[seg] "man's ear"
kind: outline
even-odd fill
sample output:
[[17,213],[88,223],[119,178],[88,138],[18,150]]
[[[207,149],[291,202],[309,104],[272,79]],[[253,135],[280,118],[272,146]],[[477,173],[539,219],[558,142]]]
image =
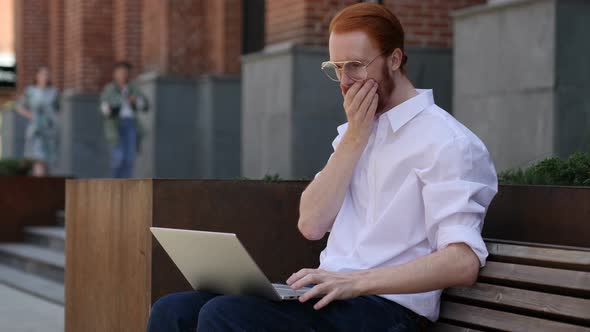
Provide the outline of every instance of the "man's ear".
[[390,65],[391,63],[390,69],[394,72],[400,69],[402,65],[403,57],[403,53],[400,48],[396,48],[392,53],[391,56],[391,60]]

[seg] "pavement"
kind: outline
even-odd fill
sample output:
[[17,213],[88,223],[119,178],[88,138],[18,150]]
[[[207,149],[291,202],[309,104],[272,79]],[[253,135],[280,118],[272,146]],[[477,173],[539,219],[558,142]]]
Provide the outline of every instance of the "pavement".
[[64,307],[33,296],[0,283],[0,331],[5,332],[64,332]]

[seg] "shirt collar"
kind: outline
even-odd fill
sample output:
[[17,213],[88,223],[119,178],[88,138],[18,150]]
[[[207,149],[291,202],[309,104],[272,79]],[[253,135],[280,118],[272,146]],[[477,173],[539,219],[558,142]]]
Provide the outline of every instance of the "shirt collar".
[[415,89],[419,94],[411,98],[396,106],[385,113],[388,118],[392,128],[393,132],[397,131],[421,112],[425,109],[434,104],[433,90]]

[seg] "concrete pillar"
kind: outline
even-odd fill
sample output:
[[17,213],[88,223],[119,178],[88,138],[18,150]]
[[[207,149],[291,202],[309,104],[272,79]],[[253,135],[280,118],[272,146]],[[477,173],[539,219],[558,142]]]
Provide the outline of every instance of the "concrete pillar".
[[332,151],[331,143],[337,133],[335,128],[346,121],[342,105],[342,97],[338,84],[326,78],[320,69],[320,63],[329,57],[326,48],[322,48],[289,44],[283,44],[243,57],[242,118],[242,172],[245,177],[256,178],[277,174],[283,179],[292,179],[312,176],[323,167]]
[[331,151],[331,141],[336,136],[336,126],[346,121],[342,107],[342,99],[338,85],[326,78],[320,69],[320,64],[329,57],[327,49],[328,27],[331,18],[339,10],[356,1],[342,0],[336,2],[303,0],[291,1],[283,0],[275,1],[267,0],[265,4],[265,37],[267,45],[263,51],[242,56],[242,175],[253,179],[276,174],[287,179],[313,176],[326,163]]
[[1,119],[1,125],[0,129],[1,135],[1,158],[14,158],[19,159],[24,157],[24,153],[25,130],[27,122],[25,118],[13,111],[4,111],[0,113]]
[[67,89],[62,98],[62,114],[60,146],[60,155],[57,172],[60,175],[68,175],[83,178],[102,178],[110,176],[109,153],[103,134],[102,116],[98,109],[99,100],[97,93],[82,93]]
[[195,155],[196,168],[198,178],[235,179],[241,175],[241,110],[240,106],[241,82],[240,77],[224,75],[222,76],[201,76],[197,83],[197,95],[199,99],[197,113],[196,131],[197,135]]
[[565,157],[576,151],[583,151],[590,152],[590,100],[587,95],[590,90],[590,46],[587,33],[590,29],[590,3],[586,1],[564,0],[556,2],[557,16],[555,42],[555,107],[554,111],[555,127],[554,147],[556,156]]
[[240,81],[238,77],[226,76],[210,76],[204,75],[194,78],[184,78],[147,72],[138,79],[139,86],[153,103],[151,112],[139,116],[145,130],[145,136],[136,165],[136,176],[141,177],[192,178],[221,178],[232,179],[240,176],[240,115]]
[[192,78],[186,78],[167,75],[159,75],[155,73],[147,73],[140,76],[138,82],[140,87],[151,101],[151,111],[139,116],[145,132],[145,136],[136,163],[136,177],[184,178],[190,178],[197,177],[196,166],[195,143],[198,136],[196,130],[197,114],[198,110],[196,106],[198,102],[196,80]]
[[576,150],[588,150],[590,146],[590,102],[584,97],[590,86],[590,66],[587,61],[589,50],[584,31],[590,30],[590,23],[586,18],[590,13],[590,3],[572,0],[553,0],[533,1],[519,0],[507,2],[498,2],[459,12],[455,15],[454,104],[455,116],[482,138],[488,147],[499,170],[527,166],[536,161],[553,156],[566,157]]

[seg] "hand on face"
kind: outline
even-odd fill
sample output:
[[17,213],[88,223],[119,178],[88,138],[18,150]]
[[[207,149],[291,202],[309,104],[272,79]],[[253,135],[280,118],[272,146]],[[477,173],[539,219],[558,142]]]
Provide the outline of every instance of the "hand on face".
[[357,297],[361,295],[359,288],[359,274],[354,272],[350,273],[344,272],[333,272],[316,269],[303,269],[292,275],[286,282],[292,289],[296,290],[309,285],[316,285],[299,298],[299,302],[305,302],[313,298],[320,297],[323,298],[314,305],[314,310],[319,310],[335,300],[343,300]]
[[371,79],[355,82],[346,92],[344,96],[344,108],[348,122],[348,127],[346,135],[351,139],[362,144],[366,144],[373,128],[375,113],[377,109],[379,99],[378,90],[378,83]]

